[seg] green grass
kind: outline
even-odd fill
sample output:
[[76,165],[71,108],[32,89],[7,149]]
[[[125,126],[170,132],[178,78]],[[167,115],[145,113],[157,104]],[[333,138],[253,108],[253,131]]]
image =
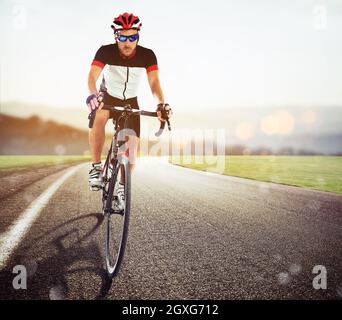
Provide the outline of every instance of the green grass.
[[0,171],[6,170],[21,169],[39,167],[56,165],[65,164],[69,164],[81,162],[86,161],[90,161],[90,156],[65,156],[43,155],[22,156],[12,155],[2,155],[0,158]]
[[190,156],[185,156],[178,159],[176,157],[170,158],[170,162],[182,166],[205,171],[220,173],[226,175],[277,183],[307,188],[316,190],[332,192],[342,194],[342,157],[326,156],[216,156],[201,158],[204,163],[200,163]]

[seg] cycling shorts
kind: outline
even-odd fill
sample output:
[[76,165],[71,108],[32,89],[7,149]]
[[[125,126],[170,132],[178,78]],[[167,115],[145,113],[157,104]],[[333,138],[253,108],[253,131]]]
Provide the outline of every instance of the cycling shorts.
[[[126,104],[130,104],[133,109],[139,109],[137,98],[137,97],[132,98],[124,100],[119,99],[115,97],[109,95],[108,93],[104,92],[104,104],[112,105],[117,106],[123,106]],[[130,118],[128,122],[128,128],[134,130],[136,134],[137,137],[140,137],[140,116],[136,115],[135,115],[131,117]],[[117,121],[120,114],[120,113],[114,111],[110,111],[109,119],[115,119],[113,120]],[[123,126],[123,121],[119,124],[122,129]]]

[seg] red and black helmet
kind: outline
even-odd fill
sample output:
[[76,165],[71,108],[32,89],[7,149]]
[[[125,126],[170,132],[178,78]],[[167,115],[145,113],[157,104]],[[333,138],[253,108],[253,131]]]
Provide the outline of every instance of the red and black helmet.
[[120,30],[124,30],[133,29],[140,30],[140,29],[142,25],[138,16],[134,16],[131,12],[130,14],[126,12],[127,13],[120,14],[118,17],[114,18],[113,25],[111,25],[111,28],[116,32]]

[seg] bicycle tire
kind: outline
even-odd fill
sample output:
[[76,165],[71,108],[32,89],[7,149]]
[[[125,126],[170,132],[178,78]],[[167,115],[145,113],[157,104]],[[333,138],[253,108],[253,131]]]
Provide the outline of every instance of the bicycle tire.
[[[105,218],[106,222],[105,250],[105,261],[107,273],[110,278],[117,276],[123,261],[128,235],[128,231],[131,203],[131,179],[129,163],[127,157],[122,157],[121,162],[117,161],[117,167],[109,182],[106,204],[106,211]],[[122,217],[120,222],[114,222],[114,217],[117,218],[119,214],[117,213],[112,214],[114,199],[114,189],[117,182],[118,174],[121,165],[123,166],[125,178],[125,203]],[[112,249],[111,243],[114,242],[115,229],[121,231],[121,235],[117,236],[120,240]]]

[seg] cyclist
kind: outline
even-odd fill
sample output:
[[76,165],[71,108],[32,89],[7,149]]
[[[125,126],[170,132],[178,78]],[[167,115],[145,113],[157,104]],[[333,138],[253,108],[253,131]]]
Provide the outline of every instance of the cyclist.
[[[104,104],[120,106],[126,104],[130,104],[132,108],[139,109],[136,93],[140,76],[143,72],[147,72],[148,81],[153,95],[158,102],[157,111],[159,121],[166,121],[162,118],[160,110],[164,107],[164,97],[159,79],[157,59],[153,51],[138,44],[140,36],[139,32],[142,24],[138,17],[128,13],[124,13],[115,18],[111,27],[114,32],[115,43],[101,46],[96,53],[92,63],[88,78],[88,85],[90,94],[86,102],[90,110],[96,110],[96,114],[93,126],[89,132],[89,141],[92,159],[92,167],[89,173],[89,184],[90,190],[99,190],[102,185],[102,171],[101,154],[105,139],[105,126],[109,118],[117,119],[117,114],[111,112],[102,108]],[[133,116],[129,122],[128,127],[133,130],[133,134],[128,134],[127,146],[129,151],[130,169],[132,173],[136,157],[140,134],[140,116]],[[124,199],[124,183],[122,175],[117,191],[118,198]],[[99,92],[95,84],[103,70],[103,77]]]

